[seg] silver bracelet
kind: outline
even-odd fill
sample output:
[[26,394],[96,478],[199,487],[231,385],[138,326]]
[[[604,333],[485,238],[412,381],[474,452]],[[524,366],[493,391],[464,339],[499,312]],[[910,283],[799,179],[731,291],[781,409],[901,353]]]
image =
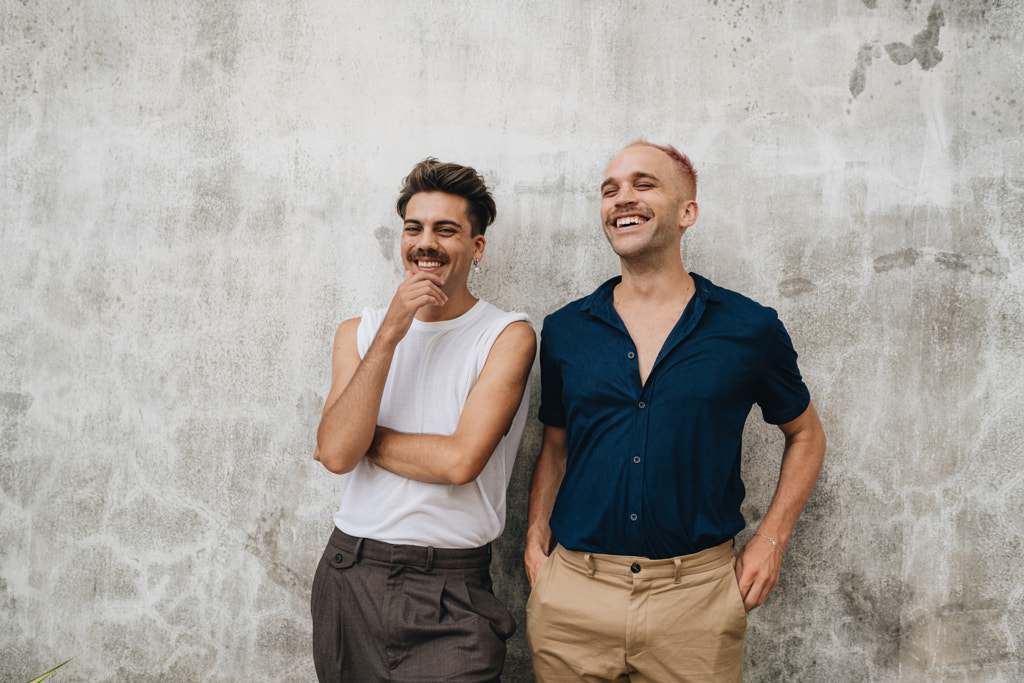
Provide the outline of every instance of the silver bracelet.
[[766,539],[771,542],[774,547],[779,550],[780,554],[784,554],[782,547],[777,543],[775,539],[765,535],[757,532],[753,535],[759,536]]

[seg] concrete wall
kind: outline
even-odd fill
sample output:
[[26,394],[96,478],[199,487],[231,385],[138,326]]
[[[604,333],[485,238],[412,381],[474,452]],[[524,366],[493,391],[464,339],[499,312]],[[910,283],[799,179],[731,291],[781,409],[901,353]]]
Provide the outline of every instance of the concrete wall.
[[[393,202],[401,177],[425,155],[474,165],[491,180],[499,210],[475,293],[535,321],[617,272],[598,226],[598,182],[616,148],[638,136],[675,143],[693,156],[701,173],[701,218],[684,240],[689,267],[778,309],[788,325],[831,441],[825,470],[787,554],[781,587],[750,619],[745,668],[750,681],[1007,681],[1024,679],[1024,367],[1024,44],[1024,4],[1010,0],[727,0],[507,3],[453,2],[41,2],[2,0],[0,20],[0,680],[25,680],[74,655],[56,681],[311,681],[308,591],[336,498],[336,478],[309,459],[329,376],[331,336],[338,321],[389,300],[400,274]],[[508,525],[493,568],[498,592],[518,615],[506,680],[531,680],[523,633],[526,586],[521,564],[527,484],[541,429],[532,417],[513,482]],[[746,436],[747,517],[756,525],[773,491],[782,441],[754,412]]]

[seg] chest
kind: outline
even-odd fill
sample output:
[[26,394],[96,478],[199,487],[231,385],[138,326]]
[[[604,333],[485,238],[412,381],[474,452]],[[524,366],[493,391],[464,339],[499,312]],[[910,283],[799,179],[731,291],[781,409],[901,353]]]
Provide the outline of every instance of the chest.
[[624,307],[616,308],[637,350],[637,362],[641,383],[645,383],[660,352],[683,312],[683,308],[675,307],[650,310],[640,310]]

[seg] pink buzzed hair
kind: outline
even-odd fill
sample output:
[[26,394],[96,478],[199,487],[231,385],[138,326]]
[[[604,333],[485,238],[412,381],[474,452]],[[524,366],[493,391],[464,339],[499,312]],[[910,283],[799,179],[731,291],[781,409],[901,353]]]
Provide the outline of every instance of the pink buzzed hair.
[[627,147],[640,146],[648,146],[659,150],[663,152],[671,158],[684,181],[684,185],[690,192],[693,199],[696,199],[697,173],[689,157],[672,146],[653,143],[643,139],[639,139],[627,145]]

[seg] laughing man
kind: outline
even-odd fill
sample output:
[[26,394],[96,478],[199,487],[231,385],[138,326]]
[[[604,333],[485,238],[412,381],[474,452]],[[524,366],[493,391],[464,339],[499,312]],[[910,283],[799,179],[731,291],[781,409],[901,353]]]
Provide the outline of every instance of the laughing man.
[[[688,158],[673,148],[641,142],[628,146],[611,161],[602,185],[601,218],[605,235],[620,259],[621,273],[589,295],[548,316],[543,325],[541,351],[543,444],[532,482],[525,562],[532,591],[527,608],[527,636],[538,681],[646,681],[741,681],[746,612],[762,604],[779,580],[783,551],[817,478],[826,445],[822,428],[798,369],[791,339],[774,311],[685,270],[680,256],[681,235],[697,220],[696,175]],[[745,492],[740,476],[742,429],[753,404],[786,436],[781,472],[773,502],[754,535],[733,559],[733,538],[746,527],[739,508]]]
[[526,417],[528,377],[537,343],[525,314],[506,313],[470,294],[467,277],[485,252],[485,230],[495,217],[495,204],[482,179],[472,168],[427,159],[416,166],[405,180],[396,207],[403,220],[401,251],[407,273],[387,309],[365,309],[361,318],[347,320],[338,327],[334,342],[331,386],[317,433],[315,459],[340,476],[341,502],[334,516],[335,527],[315,574],[311,599],[315,667],[320,681],[498,681],[505,659],[505,640],[515,631],[514,619],[491,591],[490,543],[503,531],[507,489]]

